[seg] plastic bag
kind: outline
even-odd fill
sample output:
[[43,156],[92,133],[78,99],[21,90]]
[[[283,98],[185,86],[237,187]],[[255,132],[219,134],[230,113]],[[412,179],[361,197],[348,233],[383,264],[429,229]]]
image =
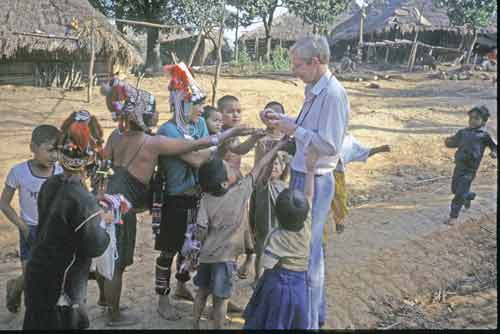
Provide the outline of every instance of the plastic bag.
[[115,228],[115,224],[105,224],[105,227],[104,227],[110,238],[110,241],[108,246],[104,253],[99,257],[95,258],[96,270],[102,276],[109,280],[112,280],[114,272],[115,266],[115,262],[118,257],[116,242]]

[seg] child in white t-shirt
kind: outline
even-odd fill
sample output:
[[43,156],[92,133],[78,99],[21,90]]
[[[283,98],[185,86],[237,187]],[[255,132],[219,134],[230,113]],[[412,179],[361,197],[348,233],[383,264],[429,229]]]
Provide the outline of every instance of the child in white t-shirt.
[[[38,223],[38,216],[37,197],[42,184],[51,176],[57,174],[62,173],[62,169],[57,163],[57,148],[56,144],[61,132],[55,127],[50,125],[40,125],[33,130],[30,148],[34,158],[16,165],[10,170],[5,181],[5,186],[2,193],[0,201],[0,209],[5,215],[20,231],[20,255],[23,271],[22,275],[14,279],[7,281],[7,308],[10,312],[15,313],[19,311],[24,283],[24,274],[26,263],[30,256],[30,250],[36,237],[36,231]],[[18,215],[12,206],[11,202],[17,189],[19,192],[19,198],[20,214]]]

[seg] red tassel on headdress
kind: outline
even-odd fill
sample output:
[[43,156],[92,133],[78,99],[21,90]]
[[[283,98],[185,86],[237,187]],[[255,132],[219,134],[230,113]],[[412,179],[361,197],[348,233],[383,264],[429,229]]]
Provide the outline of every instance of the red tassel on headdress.
[[172,65],[165,65],[163,68],[164,72],[171,74],[171,80],[168,87],[169,90],[178,90],[182,91],[186,93],[185,100],[189,100],[191,97],[191,92],[189,84],[189,79],[185,71],[180,68],[177,64]]
[[81,152],[85,152],[90,142],[90,130],[86,122],[74,122],[68,129],[69,134],[73,142],[80,150]]

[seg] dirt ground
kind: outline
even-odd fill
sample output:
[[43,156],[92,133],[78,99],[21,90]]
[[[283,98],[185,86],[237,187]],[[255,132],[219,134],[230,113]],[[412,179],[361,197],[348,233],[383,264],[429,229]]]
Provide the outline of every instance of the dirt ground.
[[[447,215],[451,196],[449,189],[454,151],[444,147],[442,139],[467,124],[466,112],[472,105],[485,104],[493,110],[488,129],[496,136],[496,87],[489,81],[476,80],[462,81],[429,80],[423,73],[408,75],[404,79],[382,80],[378,89],[367,88],[367,82],[342,82],[348,92],[352,110],[349,131],[368,146],[390,144],[392,152],[374,157],[366,164],[356,163],[348,166],[347,185],[350,195],[350,216],[343,234],[335,234],[330,224],[327,257],[327,328],[497,328],[496,231],[497,162],[485,154],[479,174],[474,184],[478,196],[471,209],[462,215],[458,224],[452,228],[441,224]],[[0,180],[4,180],[11,165],[30,157],[29,142],[32,128],[41,123],[59,125],[69,113],[83,107],[97,115],[107,134],[115,127],[96,88],[91,105],[85,103],[86,91],[69,92],[28,87],[2,86],[0,93],[0,136],[2,143],[0,158]],[[142,315],[144,320],[131,328],[189,328],[193,304],[183,301],[173,301],[183,314],[183,319],[175,322],[164,321],[156,312],[157,299],[154,293],[154,251],[149,215],[143,215],[137,238],[135,263],[125,275],[123,302]],[[243,123],[259,127],[258,112],[270,100],[282,101],[288,114],[297,114],[303,100],[303,84],[297,81],[222,78],[218,95],[231,94],[239,97],[243,108]],[[0,301],[5,299],[5,282],[20,272],[17,231],[0,214]],[[161,123],[169,118],[168,105],[167,78],[146,79],[141,86],[155,94],[159,103]],[[96,305],[97,291],[95,283],[89,282],[88,302],[92,328],[106,328],[102,309]],[[23,313],[13,315],[0,305],[0,329],[21,329]],[[234,300],[241,305],[245,305],[251,293],[250,280],[238,280]],[[240,329],[243,319],[234,314],[228,326]],[[253,163],[253,152],[244,158],[243,169],[247,172]],[[209,91],[210,77],[200,76],[196,79]],[[201,328],[211,328],[206,319]]]

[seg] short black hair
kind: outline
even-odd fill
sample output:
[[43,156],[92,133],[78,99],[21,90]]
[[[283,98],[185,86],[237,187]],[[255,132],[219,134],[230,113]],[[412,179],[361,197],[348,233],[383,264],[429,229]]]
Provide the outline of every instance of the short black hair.
[[218,99],[217,104],[217,109],[218,111],[222,111],[228,103],[235,102],[239,102],[239,99],[236,97],[232,95],[226,95]]
[[490,113],[488,108],[484,105],[481,106],[472,108],[468,113],[477,112],[483,121],[483,122],[487,122],[490,116]]
[[308,202],[305,196],[302,192],[297,190],[285,189],[278,196],[276,200],[276,212],[280,227],[286,230],[295,231],[300,231],[304,227],[304,223],[308,215],[310,207]]
[[40,145],[44,143],[49,143],[53,141],[57,142],[61,135],[61,131],[56,127],[52,125],[43,124],[38,126],[34,128],[31,139],[31,143],[36,145]]
[[228,180],[228,176],[223,160],[219,158],[215,158],[207,161],[202,164],[198,171],[198,176],[199,182],[202,192],[208,193],[214,196],[221,196],[225,194],[227,190],[220,184]]
[[203,107],[203,111],[202,116],[204,119],[208,119],[211,115],[213,113],[218,111],[217,109],[209,105]]
[[276,101],[272,101],[268,103],[267,103],[264,108],[264,109],[271,108],[274,106],[276,106],[280,108],[281,109],[281,113],[285,114],[285,110],[284,106],[280,103]]

